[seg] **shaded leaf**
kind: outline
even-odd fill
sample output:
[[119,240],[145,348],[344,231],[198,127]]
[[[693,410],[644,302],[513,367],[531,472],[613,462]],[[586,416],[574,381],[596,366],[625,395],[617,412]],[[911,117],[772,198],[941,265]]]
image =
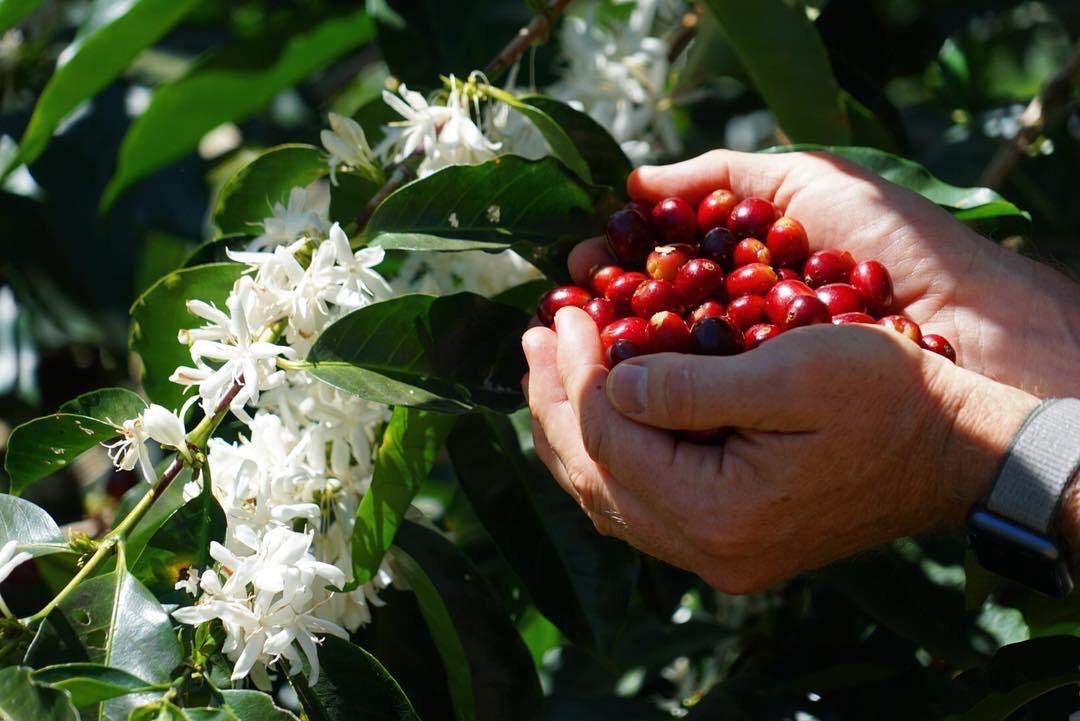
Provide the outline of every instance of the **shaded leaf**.
[[294,677],[292,681],[308,718],[312,721],[350,721],[356,718],[362,709],[363,718],[375,721],[420,721],[411,703],[395,680],[376,658],[361,648],[345,640],[326,635],[319,650],[321,672],[319,682],[313,687],[308,686],[306,679]]
[[531,316],[535,314],[536,307],[541,296],[549,290],[555,287],[553,281],[543,278],[528,281],[504,290],[492,297],[493,301],[517,308],[527,313]]
[[79,721],[79,715],[65,692],[34,682],[29,668],[12,666],[0,669],[0,717],[6,721]]
[[461,486],[475,512],[529,592],[538,609],[571,640],[605,651],[610,648],[624,623],[638,575],[637,557],[625,543],[598,535],[589,519],[536,460],[522,454],[515,429],[505,417],[490,413],[473,412],[460,418],[446,444]]
[[435,459],[456,419],[454,416],[403,407],[394,408],[391,419],[385,431],[375,460],[372,480],[358,507],[352,538],[353,580],[347,585],[351,589],[368,582],[374,578],[386,552],[390,547],[410,505],[430,473]]
[[58,413],[31,420],[17,427],[11,434],[5,459],[5,467],[11,479],[11,491],[17,495],[30,484],[67,466],[85,451],[118,435],[118,428],[123,422],[141,413],[146,403],[133,392],[120,388],[110,388],[91,392],[64,404]]
[[526,117],[544,138],[552,154],[586,183],[593,184],[593,178],[589,167],[576,146],[562,126],[544,110],[534,104],[526,102],[511,93],[495,88],[489,88],[485,91],[496,99],[505,103]]
[[500,721],[507,719],[534,721],[541,718],[542,693],[529,651],[512,623],[485,585],[479,572],[455,545],[435,531],[407,522],[400,528],[395,544],[395,560],[415,593],[423,615],[443,661],[457,721]]
[[468,292],[440,297],[418,294],[400,296],[353,311],[325,329],[306,359],[315,365],[309,371],[318,378],[342,390],[376,402],[457,413],[479,406],[509,411],[521,405],[520,379],[526,369],[518,340],[528,321],[526,313]]
[[61,52],[55,71],[42,91],[29,123],[22,137],[18,154],[7,172],[21,164],[33,162],[45,148],[57,127],[79,104],[95,95],[126,68],[138,53],[157,41],[196,4],[196,0],[95,0],[90,5],[88,14],[71,43]]
[[33,672],[33,680],[68,692],[74,705],[79,708],[132,693],[162,690],[166,686],[156,686],[120,669],[94,663],[70,663],[50,666]]
[[42,0],[0,0],[0,35],[14,25],[24,17],[33,11],[40,5]]
[[26,552],[37,557],[70,550],[67,540],[53,519],[44,509],[29,501],[7,494],[0,494],[0,546],[12,540],[17,540],[16,552]]
[[270,216],[273,206],[278,203],[286,204],[292,187],[303,187],[328,174],[329,170],[324,153],[312,145],[288,144],[268,149],[242,168],[223,185],[216,199],[212,217],[218,235],[259,233],[261,229],[258,225],[263,219]]
[[234,283],[244,270],[244,266],[236,263],[216,263],[180,269],[161,278],[135,301],[130,310],[132,322],[128,346],[141,357],[141,383],[148,396],[155,402],[171,409],[179,408],[183,400],[183,387],[167,380],[177,367],[192,364],[188,348],[176,341],[179,329],[203,326],[203,321],[187,312],[186,302],[190,299],[199,299],[223,308]]
[[297,717],[292,713],[275,705],[271,696],[260,691],[241,689],[222,689],[220,693],[224,703],[237,717],[241,721],[297,721]]
[[105,209],[130,185],[155,170],[181,157],[195,147],[203,135],[222,123],[246,119],[265,105],[279,92],[294,85],[351,49],[368,42],[374,36],[374,23],[363,9],[298,28],[295,18],[271,31],[266,31],[249,40],[210,53],[198,61],[181,77],[156,89],[148,109],[134,120],[120,148],[117,169],[103,196],[102,204]]

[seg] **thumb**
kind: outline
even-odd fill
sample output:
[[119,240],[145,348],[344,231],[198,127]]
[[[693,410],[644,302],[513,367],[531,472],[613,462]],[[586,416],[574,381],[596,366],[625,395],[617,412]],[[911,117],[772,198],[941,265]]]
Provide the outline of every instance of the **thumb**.
[[801,164],[829,164],[826,160],[817,155],[801,153],[759,154],[720,150],[713,150],[686,161],[662,166],[641,166],[628,177],[627,186],[629,195],[637,201],[656,202],[668,197],[677,196],[695,204],[717,188],[729,188],[740,197],[760,197],[779,203],[778,192],[790,174]]

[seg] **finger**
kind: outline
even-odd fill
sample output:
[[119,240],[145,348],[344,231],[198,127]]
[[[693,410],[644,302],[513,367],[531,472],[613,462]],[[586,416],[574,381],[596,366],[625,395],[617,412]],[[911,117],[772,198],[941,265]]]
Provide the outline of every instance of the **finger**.
[[768,352],[751,352],[722,358],[668,353],[634,358],[617,364],[606,380],[606,391],[612,405],[624,415],[640,423],[660,428],[694,430],[728,427],[766,431],[798,432],[816,430],[821,399],[826,392],[820,386],[836,373],[836,362],[847,352],[857,352],[851,346],[860,340],[850,332],[830,326],[826,329],[804,328],[770,340]]
[[797,153],[767,154],[745,153],[723,150],[713,150],[686,161],[663,166],[643,166],[636,169],[628,178],[627,186],[630,196],[638,201],[655,202],[667,197],[677,196],[695,204],[716,188],[728,188],[741,197],[763,197],[786,207],[786,193],[780,193],[780,189],[793,171],[804,166],[810,167],[818,165],[836,170],[836,165],[811,154]]
[[583,241],[573,248],[568,259],[568,267],[575,284],[585,287],[589,287],[589,278],[590,272],[594,267],[612,264],[616,262],[608,251],[604,239],[598,237]]

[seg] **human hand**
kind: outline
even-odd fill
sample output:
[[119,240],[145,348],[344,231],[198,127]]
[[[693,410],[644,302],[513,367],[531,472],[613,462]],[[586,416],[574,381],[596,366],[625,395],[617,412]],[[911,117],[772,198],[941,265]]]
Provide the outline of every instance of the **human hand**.
[[[889,269],[894,280],[897,306],[930,333],[941,334],[954,343],[962,366],[1040,396],[1080,395],[1080,304],[1080,286],[1045,266],[1005,250],[979,236],[931,202],[836,157],[821,153],[755,154],[716,151],[670,166],[640,168],[631,175],[627,188],[634,199],[652,202],[677,194],[694,204],[715,188],[728,187],[741,197],[757,196],[769,199],[805,225],[813,251],[832,246],[847,249],[859,260],[878,259]],[[591,266],[611,261],[600,238],[579,245],[570,257],[570,269],[576,283],[585,284]]]
[[[722,591],[740,593],[761,590],[796,573],[906,535],[960,522],[988,484],[1013,432],[1038,401],[1034,397],[958,367],[893,332],[873,326],[814,326],[795,329],[748,353],[729,357],[659,354],[626,360],[607,373],[594,322],[579,308],[563,308],[556,317],[558,335],[546,328],[532,328],[522,339],[530,369],[526,382],[537,453],[564,489],[579,501],[600,532],[619,537],[662,560],[692,571]],[[733,426],[734,433],[716,447],[682,442],[665,429],[703,429]]]

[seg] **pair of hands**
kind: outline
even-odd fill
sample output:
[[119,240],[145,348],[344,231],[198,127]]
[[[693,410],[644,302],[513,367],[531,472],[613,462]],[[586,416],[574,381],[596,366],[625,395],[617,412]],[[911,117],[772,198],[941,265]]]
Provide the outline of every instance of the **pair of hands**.
[[[892,271],[898,305],[927,332],[952,338],[963,368],[924,351],[894,332],[871,326],[806,327],[791,331],[750,352],[729,358],[665,354],[635,358],[606,371],[594,322],[577,308],[562,309],[556,317],[558,332],[534,327],[522,339],[530,370],[525,380],[537,453],[564,489],[576,498],[601,533],[620,537],[653,556],[694,572],[722,591],[740,593],[761,590],[790,576],[899,537],[962,522],[971,506],[984,494],[1013,433],[1041,397],[1080,393],[1080,289],[1061,275],[986,242],[927,200],[825,154],[762,155],[715,151],[683,163],[637,170],[628,181],[631,198],[652,202],[675,194],[695,203],[716,187],[729,187],[740,197],[766,197],[806,226],[813,248],[844,247],[859,259],[878,259]],[[599,238],[576,247],[570,259],[571,275],[582,285],[591,266],[610,261]],[[734,427],[721,447],[679,442],[667,429],[704,429]]]

